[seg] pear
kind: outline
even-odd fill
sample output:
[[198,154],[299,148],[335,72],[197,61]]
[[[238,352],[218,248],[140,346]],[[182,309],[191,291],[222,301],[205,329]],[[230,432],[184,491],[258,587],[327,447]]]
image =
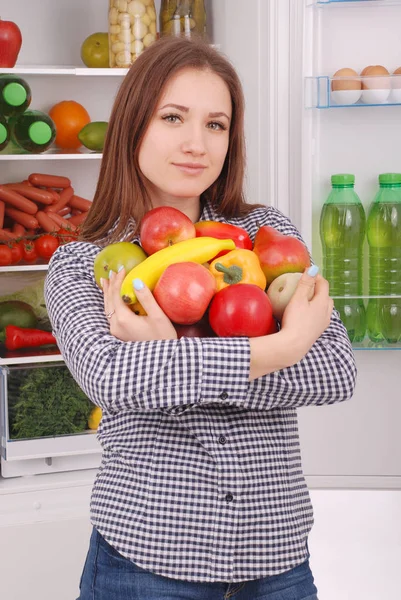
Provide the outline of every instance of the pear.
[[[292,297],[303,274],[302,273],[295,273],[285,273],[275,278],[268,288],[267,294],[271,303],[274,317],[279,321],[281,321],[285,309]],[[313,288],[311,288],[308,295],[309,300],[313,299],[314,292]]]

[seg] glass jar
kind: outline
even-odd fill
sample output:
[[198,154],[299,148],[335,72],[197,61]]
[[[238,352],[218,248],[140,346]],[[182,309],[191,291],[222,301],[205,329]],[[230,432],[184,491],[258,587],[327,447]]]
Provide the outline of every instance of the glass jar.
[[161,35],[183,35],[190,38],[193,33],[204,37],[206,31],[206,13],[204,0],[162,0],[160,15],[160,29]]
[[109,0],[109,15],[108,19],[110,67],[124,68],[128,68],[142,52],[147,47],[156,40],[157,35],[156,22],[156,13],[154,0]]

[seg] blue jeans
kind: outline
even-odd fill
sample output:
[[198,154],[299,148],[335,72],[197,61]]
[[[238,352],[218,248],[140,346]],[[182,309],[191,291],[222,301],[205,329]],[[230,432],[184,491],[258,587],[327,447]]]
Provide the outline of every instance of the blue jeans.
[[279,575],[255,580],[236,583],[194,583],[163,577],[141,568],[122,556],[107,543],[94,528],[81,580],[79,600],[246,600],[318,600],[316,588],[308,560],[291,570]]

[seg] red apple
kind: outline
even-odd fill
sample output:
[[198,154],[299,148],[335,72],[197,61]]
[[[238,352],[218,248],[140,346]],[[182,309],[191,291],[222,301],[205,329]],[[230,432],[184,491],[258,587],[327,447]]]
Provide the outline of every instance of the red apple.
[[20,29],[14,22],[2,20],[0,18],[0,67],[11,68],[15,66],[22,43],[22,37]]
[[216,291],[216,280],[207,268],[197,263],[189,262],[182,262],[173,264],[167,267],[159,279],[153,291],[154,296],[159,305],[172,322],[183,325],[189,325],[198,322],[204,315],[210,302]]
[[266,277],[268,286],[277,277],[283,273],[292,272],[302,272],[311,265],[308,251],[304,244],[299,240],[292,236],[282,234],[272,227],[266,226],[261,226],[256,234],[253,251],[257,254],[263,271]]
[[209,311],[209,322],[214,332],[220,337],[229,337],[238,336],[255,337],[267,335],[278,331],[272,312],[271,303],[265,292],[257,286],[252,284],[233,284],[218,291],[212,300]]
[[140,229],[140,239],[141,245],[145,252],[150,255],[162,249],[179,242],[194,238],[196,237],[196,230],[194,225],[190,219],[183,213],[179,210],[168,206],[161,206],[153,209],[146,213],[141,222]]

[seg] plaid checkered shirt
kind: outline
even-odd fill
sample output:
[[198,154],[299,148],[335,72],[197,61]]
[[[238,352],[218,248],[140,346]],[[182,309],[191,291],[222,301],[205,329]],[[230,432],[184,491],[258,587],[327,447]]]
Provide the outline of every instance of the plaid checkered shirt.
[[[303,406],[331,404],[349,399],[353,395],[356,373],[354,357],[345,328],[334,310],[329,326],[302,360],[292,367],[249,381],[250,349],[248,338],[188,338],[139,342],[122,342],[111,335],[105,314],[102,293],[94,279],[93,264],[100,247],[91,243],[75,242],[60,247],[51,258],[45,286],[46,302],[54,333],[66,364],[75,379],[91,400],[103,409],[103,417],[97,433],[103,453],[91,497],[91,521],[103,537],[122,555],[143,568],[167,577],[196,582],[239,582],[278,574],[297,566],[307,558],[307,538],[313,523],[313,511],[302,471],[296,409]],[[246,217],[227,220],[206,204],[201,219],[228,222],[246,229],[253,240],[260,225],[269,225],[286,235],[301,236],[289,220],[273,207],[256,208]]]

